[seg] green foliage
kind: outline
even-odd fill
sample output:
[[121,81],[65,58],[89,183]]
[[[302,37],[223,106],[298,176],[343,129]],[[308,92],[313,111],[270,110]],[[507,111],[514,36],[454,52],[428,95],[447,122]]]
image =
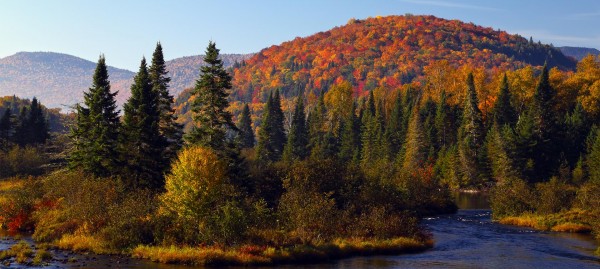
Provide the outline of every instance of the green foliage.
[[467,85],[465,101],[463,108],[462,124],[459,130],[458,145],[459,156],[461,164],[461,171],[463,179],[463,184],[470,186],[481,184],[484,179],[485,174],[483,160],[484,160],[483,145],[485,135],[483,123],[482,114],[478,107],[478,100],[472,73],[469,73],[467,80]]
[[206,50],[204,61],[207,65],[200,67],[200,76],[196,83],[193,94],[196,98],[192,104],[193,118],[195,125],[191,131],[185,136],[188,144],[205,146],[222,153],[227,148],[227,144],[226,134],[229,129],[237,130],[233,123],[231,113],[226,110],[229,104],[227,98],[229,94],[227,90],[231,89],[231,77],[224,68],[222,60],[219,57],[219,49],[217,49],[215,43],[210,41]]
[[535,206],[536,212],[543,214],[550,214],[557,213],[563,210],[567,210],[571,208],[573,199],[575,198],[575,189],[572,187],[558,180],[558,178],[554,177],[549,182],[539,183],[535,185],[536,196],[538,200]]
[[134,82],[131,87],[131,95],[124,107],[124,112],[121,135],[122,136],[121,147],[122,156],[128,181],[127,184],[133,187],[141,187],[157,189],[162,188],[164,184],[163,173],[167,168],[168,164],[162,154],[166,153],[163,147],[164,140],[160,133],[160,121],[161,113],[158,92],[153,89],[152,82],[148,73],[145,59],[142,59],[139,70],[134,78]]
[[43,166],[49,162],[46,155],[41,152],[39,148],[28,146],[23,148],[18,146],[13,146],[9,151],[5,152],[0,151],[0,178],[9,177],[19,175],[39,175],[44,171]]
[[516,110],[512,104],[512,96],[509,89],[508,80],[506,74],[504,74],[498,95],[492,111],[494,123],[500,126],[507,124],[513,127],[517,120],[517,114]]
[[291,125],[288,136],[288,139],[284,149],[283,159],[289,161],[297,159],[301,160],[307,157],[309,153],[308,148],[308,130],[306,124],[306,116],[304,110],[303,97],[298,97],[292,118]]
[[93,78],[92,86],[88,91],[84,93],[84,105],[76,104],[76,118],[75,123],[71,130],[71,136],[74,146],[69,158],[69,164],[71,168],[78,168],[98,176],[103,176],[114,175],[119,171],[118,166],[119,155],[118,148],[118,131],[120,128],[119,113],[115,100],[116,92],[112,93],[110,90],[110,83],[108,79],[108,72],[104,56],[101,54]]
[[507,181],[502,184],[498,184],[493,188],[490,200],[494,219],[499,219],[508,216],[517,216],[526,212],[532,211],[534,209],[533,192],[523,180],[515,180]]
[[265,106],[262,123],[258,135],[258,143],[256,151],[258,159],[259,160],[264,163],[269,163],[279,161],[282,156],[286,139],[285,135],[283,121],[284,123],[284,116],[281,107],[279,92],[275,90],[275,94],[271,93]]
[[171,79],[168,75],[162,49],[162,44],[158,42],[152,57],[152,61],[151,65],[148,69],[149,76],[152,84],[152,89],[157,96],[158,100],[159,122],[159,132],[161,136],[162,142],[158,150],[163,158],[162,163],[168,165],[161,167],[165,170],[169,164],[176,156],[178,151],[182,146],[183,126],[176,122],[177,118],[173,107],[174,103],[174,99],[168,90]]
[[242,148],[253,148],[255,143],[255,139],[254,132],[252,128],[252,122],[251,118],[250,111],[248,104],[244,104],[244,107],[240,116],[239,122],[237,127],[239,131],[237,138],[239,146]]

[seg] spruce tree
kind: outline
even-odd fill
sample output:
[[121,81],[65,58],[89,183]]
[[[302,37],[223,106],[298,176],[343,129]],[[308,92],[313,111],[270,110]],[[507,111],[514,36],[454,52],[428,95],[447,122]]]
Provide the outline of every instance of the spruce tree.
[[201,67],[200,76],[196,83],[193,93],[196,98],[192,104],[193,118],[195,125],[191,131],[186,137],[188,143],[208,147],[218,152],[224,152],[229,146],[226,136],[227,131],[232,129],[237,130],[232,121],[232,114],[226,110],[229,104],[227,98],[229,94],[227,90],[231,89],[231,77],[226,71],[223,66],[223,62],[219,57],[219,49],[217,49],[215,43],[211,41],[207,47],[206,54],[204,58],[205,66]]
[[160,135],[159,127],[160,121],[160,106],[158,92],[153,90],[153,86],[147,68],[145,59],[142,59],[139,70],[134,78],[134,82],[131,87],[131,95],[124,107],[124,112],[122,130],[122,151],[126,165],[128,177],[133,182],[128,182],[131,187],[142,187],[156,189],[162,188],[164,184],[163,173],[166,169],[169,163],[163,159],[164,149],[161,147],[164,141]]
[[30,133],[28,118],[29,111],[27,107],[21,107],[19,114],[16,119],[16,124],[13,137],[12,142],[22,147],[26,146],[29,143]]
[[404,120],[404,109],[402,103],[402,96],[399,92],[395,101],[391,116],[389,121],[386,127],[386,138],[389,144],[389,151],[390,157],[396,156],[400,150],[404,141],[406,131],[403,124]]
[[581,154],[584,150],[586,137],[590,130],[589,123],[582,105],[579,101],[573,110],[573,111],[565,116],[564,127],[565,125],[565,136],[564,143],[562,143],[562,150],[565,154],[568,162],[571,168],[574,168],[579,159]]
[[74,145],[73,151],[70,155],[69,162],[71,168],[80,168],[87,172],[91,173],[98,176],[108,176],[117,173],[119,155],[118,148],[119,113],[115,100],[117,92],[111,93],[108,73],[106,64],[105,57],[101,55],[94,73],[93,78],[92,87],[86,92],[84,92],[84,105],[76,105],[76,121],[71,131],[71,135]]
[[171,79],[168,75],[162,49],[161,43],[158,42],[152,57],[152,61],[148,71],[152,86],[152,89],[158,97],[159,125],[159,130],[162,142],[160,145],[160,153],[163,158],[163,163],[168,167],[171,161],[175,158],[178,151],[182,145],[182,135],[183,137],[182,125],[177,123],[173,108],[174,100],[173,96],[168,92],[169,83]]
[[298,160],[302,160],[308,156],[308,130],[306,127],[306,116],[304,111],[303,96],[298,96],[295,107],[293,117],[292,115],[291,127],[289,131],[286,144],[284,150],[284,155],[283,159],[287,161]]
[[252,122],[249,108],[248,104],[245,104],[241,113],[239,121],[237,127],[239,131],[237,137],[238,143],[241,148],[250,148],[254,147],[255,139],[254,132],[252,128]]
[[469,186],[472,186],[480,183],[484,169],[482,161],[483,155],[482,148],[484,140],[484,129],[481,111],[479,110],[477,94],[475,90],[474,82],[472,73],[469,73],[467,80],[467,86],[463,111],[462,123],[459,132],[458,148],[460,160],[462,165],[463,183]]
[[283,124],[283,114],[281,108],[280,100],[278,91],[275,91],[275,94],[271,93],[265,105],[261,128],[259,132],[259,138],[257,148],[257,155],[259,160],[264,163],[269,163],[279,161],[282,156],[285,143],[286,142]]
[[512,126],[516,123],[517,117],[517,113],[512,103],[511,99],[512,99],[508,84],[508,80],[506,74],[504,74],[500,88],[500,90],[495,103],[492,111],[493,115],[493,121],[501,127],[506,124]]

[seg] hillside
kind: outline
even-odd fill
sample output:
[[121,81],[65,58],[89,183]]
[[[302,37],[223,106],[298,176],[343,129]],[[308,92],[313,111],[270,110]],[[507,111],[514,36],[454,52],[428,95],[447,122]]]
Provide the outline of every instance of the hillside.
[[[69,55],[50,52],[22,52],[0,59],[0,96],[10,96],[14,95],[24,98],[36,97],[45,105],[50,108],[60,108],[64,109],[83,100],[83,92],[90,87],[93,73],[97,63]],[[170,91],[176,97],[184,88],[193,86],[201,65],[203,56],[199,55],[174,59],[167,62],[167,68],[172,79]],[[134,73],[130,71],[116,68],[109,66],[108,70],[111,82],[112,90],[118,90],[117,103],[122,104],[127,100]],[[237,61],[242,61],[252,55],[229,54],[223,54],[222,58],[226,67],[230,67]],[[106,60],[110,65],[110,56]]]
[[371,18],[363,20],[352,19],[345,25],[306,37],[300,38],[264,49],[246,61],[246,65],[235,70],[233,99],[248,102],[261,102],[265,100],[268,92],[273,89],[281,89],[286,96],[303,89],[306,94],[317,94],[322,90],[326,90],[337,80],[343,79],[351,82],[354,87],[355,95],[363,95],[379,86],[393,88],[399,85],[420,81],[425,67],[441,60],[447,60],[450,65],[457,68],[463,66],[505,70],[523,67],[528,65],[541,66],[546,60],[550,66],[566,70],[573,70],[576,62],[551,46],[531,41],[520,36],[455,20],[448,20],[430,16],[418,16],[409,15]]
[[574,58],[578,60],[578,61],[583,59],[583,58],[589,54],[598,55],[600,55],[600,51],[594,48],[576,47],[572,47],[562,46],[564,47],[559,47],[562,53],[566,55]]
[[[66,54],[47,52],[21,52],[14,55],[0,59],[0,96],[13,95],[24,98],[36,97],[46,106],[52,108],[65,108],[83,100],[83,91],[90,87],[92,76],[96,63]],[[133,77],[134,73],[127,70],[110,67],[108,70],[113,90],[120,90],[119,101],[123,100]]]
[[[178,96],[185,88],[193,87],[198,76],[200,67],[204,64],[203,59],[205,55],[197,55],[195,56],[190,56],[178,58],[172,60],[166,61],[167,70],[168,70],[171,77],[170,87],[170,91],[174,96]],[[251,57],[254,54],[222,54],[221,57],[226,68],[232,67],[237,62],[241,62]]]

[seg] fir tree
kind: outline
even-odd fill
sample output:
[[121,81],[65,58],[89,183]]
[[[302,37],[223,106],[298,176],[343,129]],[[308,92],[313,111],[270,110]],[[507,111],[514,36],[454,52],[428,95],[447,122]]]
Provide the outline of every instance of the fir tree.
[[481,112],[478,107],[478,100],[472,73],[469,73],[467,80],[467,86],[463,111],[462,123],[459,132],[458,150],[462,166],[463,183],[471,186],[481,183],[483,168],[482,160],[483,155],[482,148],[484,136],[484,130]]
[[429,146],[425,137],[425,133],[423,129],[423,124],[418,106],[415,105],[412,112],[405,143],[404,142],[402,167],[403,171],[410,171],[416,168],[421,167],[425,164],[427,153],[428,155]]
[[278,91],[275,91],[275,94],[271,93],[265,106],[261,128],[259,132],[259,138],[257,148],[257,153],[258,159],[265,163],[275,162],[281,159],[286,139],[285,138],[283,123],[283,114],[281,108],[280,100]]
[[291,127],[288,134],[287,141],[284,151],[284,160],[289,161],[298,159],[301,160],[308,156],[308,130],[306,127],[306,116],[304,111],[303,96],[298,96],[291,123]]
[[346,162],[351,161],[358,161],[359,154],[361,149],[360,138],[360,119],[358,119],[355,113],[356,108],[356,104],[354,101],[353,104],[352,109],[350,114],[340,126],[340,147],[339,151],[338,156],[341,160]]
[[218,152],[222,152],[226,150],[228,146],[226,139],[226,132],[231,129],[235,130],[237,129],[233,123],[231,113],[226,110],[229,104],[227,100],[228,94],[227,90],[231,88],[231,77],[223,67],[223,63],[219,56],[219,51],[216,47],[215,43],[211,41],[207,47],[206,54],[204,58],[205,66],[201,67],[200,77],[197,81],[193,93],[196,97],[192,104],[193,118],[195,125],[191,131],[186,137],[189,144],[195,144],[208,147]]
[[93,78],[92,86],[88,91],[84,93],[84,105],[76,105],[76,121],[71,131],[71,137],[74,142],[74,147],[69,159],[70,167],[75,168],[80,168],[87,172],[91,173],[98,176],[108,176],[116,173],[118,165],[118,132],[120,123],[115,98],[117,92],[111,93],[107,68],[103,54],[99,59]]
[[238,124],[238,128],[239,132],[237,137],[240,148],[250,148],[254,147],[255,139],[254,132],[252,128],[252,122],[249,108],[248,104],[245,104],[241,113],[240,118]]
[[160,153],[163,158],[163,163],[168,167],[171,161],[175,158],[178,151],[182,145],[182,138],[183,134],[182,129],[182,125],[177,123],[173,108],[174,100],[173,96],[169,93],[168,89],[170,80],[164,59],[161,43],[158,42],[152,57],[152,61],[151,65],[148,69],[149,76],[152,84],[152,89],[158,97],[159,125],[159,130],[162,142],[160,145]]
[[451,109],[447,102],[447,96],[445,91],[441,91],[440,100],[436,108],[436,113],[434,121],[434,124],[436,132],[436,137],[435,141],[438,149],[444,148],[454,143],[453,122],[451,119]]
[[512,126],[516,123],[517,117],[517,113],[512,103],[511,99],[512,99],[508,84],[508,80],[506,74],[504,74],[500,88],[500,90],[495,103],[492,111],[493,115],[494,122],[498,124],[500,128],[501,127],[506,124]]
[[26,146],[28,143],[30,135],[30,130],[28,124],[28,116],[29,112],[27,107],[21,107],[19,114],[16,119],[16,124],[13,137],[12,142],[22,147]]
[[399,92],[394,104],[390,118],[389,122],[386,126],[386,138],[389,144],[389,157],[393,157],[397,155],[401,148],[404,141],[406,131],[404,127],[404,109],[402,103],[402,96]]
[[127,171],[129,175],[128,179],[133,180],[129,185],[135,187],[143,187],[157,189],[162,188],[164,184],[163,173],[170,162],[165,162],[163,155],[165,151],[162,147],[164,141],[160,135],[159,127],[160,121],[160,105],[158,91],[153,90],[153,86],[147,68],[145,59],[142,59],[139,70],[134,78],[134,82],[131,87],[131,95],[124,107],[124,112],[122,130],[121,134],[123,138],[122,150]]

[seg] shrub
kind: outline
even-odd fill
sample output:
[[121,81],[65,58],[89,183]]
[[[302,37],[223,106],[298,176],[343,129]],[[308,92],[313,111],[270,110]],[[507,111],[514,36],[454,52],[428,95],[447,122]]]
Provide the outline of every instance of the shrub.
[[508,216],[516,216],[529,211],[533,210],[532,192],[529,187],[524,181],[517,179],[508,181],[503,184],[496,185],[492,190],[490,198],[490,205],[492,209],[494,219],[499,219]]
[[566,210],[570,208],[573,200],[575,196],[574,188],[564,183],[559,182],[557,178],[552,178],[549,182],[543,183],[537,183],[535,189],[537,194],[536,197],[538,197],[536,205],[535,204],[537,213],[548,214],[557,213],[562,210]]

